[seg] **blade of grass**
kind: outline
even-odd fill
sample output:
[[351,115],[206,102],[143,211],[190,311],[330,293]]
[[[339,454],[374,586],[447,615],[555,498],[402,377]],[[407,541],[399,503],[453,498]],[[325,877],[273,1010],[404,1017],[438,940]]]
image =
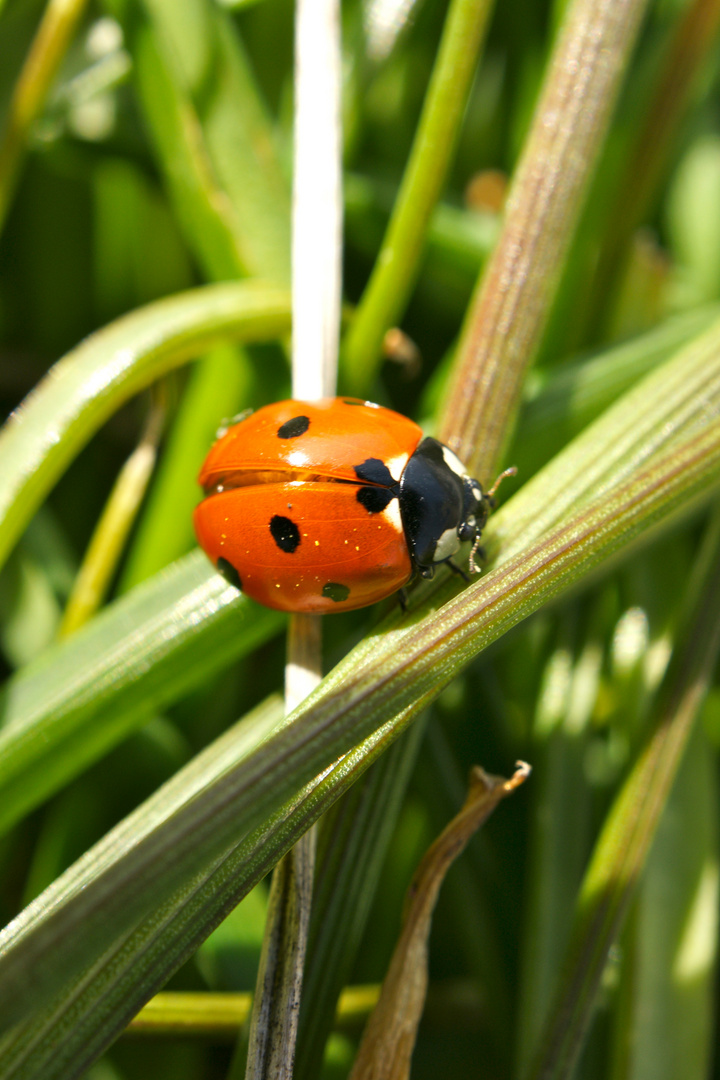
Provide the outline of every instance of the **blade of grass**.
[[230,345],[216,347],[194,366],[188,377],[181,401],[163,447],[163,454],[121,575],[119,591],[128,591],[189,551],[195,543],[192,521],[192,513],[201,493],[196,479],[203,461],[223,421],[239,413],[247,403],[256,397],[257,373],[247,351]]
[[[1,771],[5,783],[0,800],[5,827],[88,761],[79,750],[107,746],[144,716],[143,702],[156,709],[177,698],[185,686],[196,685],[205,670],[219,670],[244,648],[240,626],[263,639],[280,625],[280,618],[233,595],[197,555],[179,564],[176,572],[130,597],[93,624],[97,631],[48,654],[46,660],[19,675],[8,685],[6,715],[11,726],[2,737]],[[675,433],[693,431],[716,406],[720,396],[720,353],[717,327],[657,370],[583,434],[492,518],[485,537],[488,553],[499,552],[503,561],[557,525],[573,506],[597,498],[641,463],[648,450],[658,452]],[[452,595],[457,585],[438,575],[430,588],[418,593],[418,604],[438,604]],[[379,643],[373,634],[354,656],[371,656]],[[654,411],[655,425],[641,421],[646,409]],[[115,665],[123,678],[110,677]],[[177,618],[175,604],[186,620],[185,624]]]
[[644,0],[574,0],[568,11],[555,48],[541,98],[508,199],[503,231],[464,325],[458,357],[439,438],[450,445],[476,476],[493,480],[517,410],[524,371],[536,353],[578,216],[601,148],[620,82],[628,63],[645,5]]
[[205,287],[150,304],[118,320],[94,334],[56,364],[27,401],[14,412],[0,433],[0,454],[5,465],[0,480],[0,564],[56,479],[98,428],[124,401],[163,375],[222,339],[261,340],[285,334],[289,326],[289,298],[286,292],[260,283],[249,282]]
[[567,946],[569,928],[591,841],[592,801],[595,796],[583,770],[604,657],[603,643],[608,636],[602,596],[596,601],[591,636],[583,642],[575,606],[561,624],[559,642],[549,657],[534,723],[532,756],[535,774],[540,779],[533,799],[530,867],[524,891],[526,896],[520,988],[519,1040],[516,1052],[520,1075],[524,1074],[546,1017],[548,1005],[557,982],[557,966]]
[[615,801],[606,820],[580,893],[565,973],[535,1061],[529,1072],[529,1077],[571,1077],[589,1025],[609,950],[624,920],[632,896],[646,860],[696,716],[707,689],[720,648],[720,513],[716,509],[705,536],[695,578],[683,616],[687,626],[661,687],[652,734]]
[[608,310],[608,299],[612,300],[621,276],[618,271],[634,232],[652,207],[660,183],[667,169],[667,162],[678,137],[679,129],[709,58],[715,49],[720,18],[720,2],[716,0],[694,0],[680,12],[649,103],[622,173],[618,179],[615,198],[605,218],[608,227],[604,233],[603,244],[590,287],[595,298],[593,316]]
[[[336,393],[341,296],[342,232],[342,161],[340,13],[338,0],[297,0],[295,30],[295,91],[292,249],[293,340],[292,345],[292,396],[312,400]],[[271,885],[267,918],[249,1032],[245,1075],[248,1080],[292,1078],[314,881],[316,854],[316,831],[313,826],[275,868]],[[320,682],[322,675],[322,621],[319,616],[300,612],[290,615],[285,676],[285,711],[291,713]]]
[[383,243],[343,346],[344,378],[350,393],[365,393],[371,386],[379,365],[384,334],[401,317],[416,278],[431,215],[442,189],[456,143],[492,4],[490,0],[453,0],[447,14],[443,33],[410,156]]
[[700,725],[696,722],[653,842],[628,924],[620,942],[622,983],[615,1012],[614,1063],[618,1077],[629,1080],[650,1076],[655,1080],[704,1080],[709,1075],[715,1040],[715,975],[717,964],[718,860],[717,837],[717,802],[712,748]]
[[[275,150],[274,132],[235,26],[216,5],[187,0],[145,0],[151,23],[132,35],[141,98],[159,164],[188,241],[208,276],[219,280],[253,273],[278,283],[289,281],[289,190]],[[122,588],[130,588],[185,552],[192,544],[191,510],[197,498],[194,478],[222,420],[273,396],[273,370],[242,350],[225,347],[214,352],[188,383],[123,575]],[[173,518],[184,524],[170,531],[165,524]],[[278,348],[278,372],[282,371],[282,355]]]
[[[504,560],[512,553],[516,543],[525,544],[538,537],[567,511],[615,484],[655,452],[676,427],[689,422],[697,429],[709,422],[720,388],[720,323],[714,322],[708,330],[639,382],[602,416],[567,446],[538,474],[514,496],[512,516],[515,538],[511,539],[504,526],[505,506],[493,516],[493,531],[488,538],[487,551],[494,552],[498,544]],[[597,455],[598,444],[603,444],[603,454]],[[662,415],[667,428],[657,423]],[[708,402],[698,410],[700,400]]]
[[283,626],[284,616],[250,603],[213,571],[203,554],[197,551],[112,605],[69,640],[52,647],[5,685],[2,700],[3,725],[0,729],[0,833],[6,830],[159,710],[277,633]]
[[[111,868],[94,879],[70,902],[57,905],[29,932],[22,933],[19,920],[0,936],[0,1014],[7,1025],[44,1001],[61,982],[74,976],[89,957],[102,952],[109,932],[125,933],[150,909],[163,902],[207,860],[217,859],[230,841],[260,827],[265,817],[379,726],[401,712],[408,723],[418,707],[440,692],[460,669],[485,646],[639,536],[711,494],[720,479],[720,428],[712,425],[674,438],[668,447],[610,491],[606,491],[522,553],[515,556],[444,606],[441,614],[383,635],[383,645],[375,644],[374,654],[359,665],[353,654],[277,731],[210,790],[199,794],[174,822],[172,841],[156,832],[126,856],[121,870]],[[52,955],[52,967],[42,961]]]
[[[394,737],[394,723],[380,729],[325,776],[312,783],[237,847],[236,840],[224,861],[208,860],[201,874],[176,892],[167,905],[152,912],[128,938],[113,939],[100,963],[93,966],[26,1028],[0,1044],[0,1077],[21,1062],[29,1076],[62,1077],[79,1074],[121,1030],[135,1012],[197,948],[199,944],[325,810],[356,781],[358,775],[382,754]],[[184,790],[191,799],[202,783],[209,783],[229,766],[232,754],[245,752],[242,737],[248,718],[206,751],[112,832],[47,891],[45,900],[50,906],[68,894],[79,892],[94,876],[96,864],[106,862],[126,842],[135,843],[168,820],[178,806]],[[270,701],[252,727],[258,735],[257,720],[270,724],[279,714]],[[36,914],[29,908],[26,914],[32,922]]]
[[566,364],[558,371],[552,371],[534,386],[523,406],[508,457],[518,468],[518,475],[525,480],[638,381],[682,347],[711,327],[718,317],[720,310],[712,305],[670,318],[652,330],[616,347]]
[[9,108],[7,120],[0,147],[0,232],[4,223],[13,194],[21,162],[33,124],[39,116],[52,83],[85,9],[86,0],[49,0],[22,70],[15,86]]
[[299,1080],[319,1076],[324,1048],[333,1024],[337,1004],[359,946],[391,835],[399,813],[425,727],[421,719],[377,761],[373,767],[323,819],[320,830],[316,880],[308,948],[308,960],[304,983],[304,1003],[301,1010],[295,1073]]
[[139,506],[145,494],[156,459],[159,440],[165,420],[165,409],[156,401],[152,406],[138,445],[122,467],[94,532],[72,589],[58,632],[59,637],[69,636],[92,617],[102,603],[115,571],[127,536],[134,523]]

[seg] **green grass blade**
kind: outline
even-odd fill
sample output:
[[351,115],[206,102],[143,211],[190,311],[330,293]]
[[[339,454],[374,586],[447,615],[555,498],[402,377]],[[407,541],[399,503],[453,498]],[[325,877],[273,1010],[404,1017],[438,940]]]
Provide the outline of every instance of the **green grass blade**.
[[712,749],[700,726],[695,727],[661,819],[639,888],[630,925],[622,943],[621,985],[614,1037],[616,1065],[615,1075],[623,1080],[651,1077],[655,1080],[704,1080],[709,1074],[714,1045],[715,977],[717,958],[718,851],[717,842],[717,806]]
[[624,920],[678,770],[689,735],[708,686],[720,647],[720,514],[716,511],[708,528],[695,579],[683,613],[688,629],[676,650],[662,686],[650,737],[609,812],[581,889],[564,975],[529,1077],[555,1078],[572,1077],[594,1009],[609,950]]
[[184,1],[181,5],[160,0],[147,0],[152,22],[137,34],[133,51],[136,58],[140,93],[159,160],[189,243],[211,278],[220,279],[248,274],[259,275],[282,285],[290,280],[289,188],[277,160],[274,135],[237,33],[225,14],[213,6]]
[[[539,104],[508,197],[504,226],[481,286],[466,316],[456,368],[447,401],[444,425],[439,435],[481,479],[492,481],[519,402],[524,373],[537,351],[572,236],[606,134],[610,116],[646,5],[645,0],[625,0],[616,4],[598,4],[593,0],[576,0],[565,9],[565,18],[554,49]],[[584,79],[578,83],[577,70],[584,70]]]
[[0,828],[3,832],[155,713],[282,629],[284,616],[250,603],[215,573],[203,554],[197,551],[109,607],[69,640],[54,646],[7,683],[2,696],[3,725],[0,729]]
[[431,213],[440,195],[457,137],[491,7],[491,0],[453,0],[447,14],[445,27],[412,150],[388,228],[371,277],[358,307],[343,347],[344,377],[351,392],[364,392],[371,385],[379,363],[383,335],[401,316],[416,276]]
[[243,341],[273,338],[287,333],[289,326],[289,295],[284,291],[256,282],[208,286],[151,304],[122,318],[91,336],[56,364],[49,376],[11,417],[0,434],[0,452],[4,465],[0,483],[0,564],[59,475],[100,426],[127,399],[163,375],[224,338]]
[[333,1023],[340,991],[347,981],[367,919],[390,838],[397,821],[425,726],[422,721],[417,721],[403,739],[394,744],[375,765],[323,819],[320,829],[307,961],[303,984],[303,998],[294,1071],[299,1080],[318,1076],[321,1067],[323,1051]]
[[[394,737],[393,725],[386,725],[348,756],[324,778],[309,785],[239,845],[234,842],[224,860],[207,860],[202,871],[174,893],[166,905],[151,913],[128,938],[108,936],[106,955],[86,973],[70,982],[56,1000],[25,1026],[0,1043],[0,1076],[13,1075],[18,1067],[25,1077],[65,1078],[80,1073],[121,1030],[135,1012],[195,950],[207,935],[326,809],[356,781],[358,775],[380,756]],[[43,919],[43,908],[83,889],[101,868],[154,829],[170,827],[172,815],[205,784],[210,784],[275,723],[281,712],[278,698],[266,703],[216,742],[112,832],[49,889],[42,901],[27,909],[18,922],[26,927]]]
[[49,90],[86,7],[86,0],[49,0],[13,94],[0,145],[0,232],[4,223],[15,188],[18,173],[33,123],[38,119],[46,100]]
[[[410,624],[369,643],[373,653],[349,657],[270,739],[176,815],[169,834],[153,833],[128,854],[122,865],[100,874],[69,902],[56,905],[31,933],[5,932],[0,963],[0,1013],[9,1023],[48,997],[63,978],[69,978],[103,947],[108,933],[122,934],[223,851],[240,835],[260,828],[262,821],[360,741],[397,716],[394,735],[484,647],[645,532],[710,496],[720,480],[720,428],[696,423],[708,405],[704,394],[695,413],[657,445],[651,459],[642,461],[617,485],[601,492],[531,546],[512,557],[444,606],[441,615]],[[41,960],[52,955],[52,968]]]

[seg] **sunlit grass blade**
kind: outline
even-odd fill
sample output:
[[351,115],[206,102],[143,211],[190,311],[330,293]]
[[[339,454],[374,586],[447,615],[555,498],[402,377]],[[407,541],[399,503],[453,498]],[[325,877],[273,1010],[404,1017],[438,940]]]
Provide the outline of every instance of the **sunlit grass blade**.
[[265,340],[283,335],[289,330],[289,296],[285,291],[256,282],[206,287],[153,303],[120,319],[92,335],[55,365],[48,377],[10,418],[0,433],[0,454],[5,465],[0,481],[0,563],[6,556],[16,539],[63,470],[107,418],[129,397],[148,386],[156,379],[221,340]]
[[674,780],[692,727],[708,686],[720,647],[720,514],[716,511],[709,526],[684,614],[685,625],[659,695],[654,724],[647,743],[610,810],[580,891],[566,969],[533,1066],[527,1074],[531,1077],[556,1078],[572,1076],[593,1012],[600,982],[610,948],[624,920]]
[[492,4],[490,0],[453,0],[448,10],[445,26],[411,153],[383,243],[372,274],[358,307],[343,347],[344,377],[351,393],[366,392],[371,385],[380,361],[382,340],[387,329],[400,318],[417,274],[430,215],[440,194],[452,156]]
[[51,85],[86,7],[86,0],[49,0],[22,71],[15,86],[0,147],[0,232],[3,225],[14,191],[18,173],[31,129],[41,112]]
[[537,781],[529,795],[532,801],[529,866],[524,891],[526,897],[519,1002],[519,1040],[514,1054],[520,1075],[524,1074],[547,1014],[548,1003],[557,982],[557,969],[567,946],[569,927],[586,862],[593,817],[593,801],[596,796],[584,770],[592,729],[592,715],[595,707],[605,658],[603,644],[608,634],[606,597],[601,593],[589,616],[589,628],[582,627],[578,605],[572,605],[562,618],[556,646],[549,655],[533,726],[532,762]]
[[[440,436],[483,481],[491,482],[498,469],[503,443],[516,412],[525,371],[538,349],[551,302],[598,155],[602,147],[610,116],[646,4],[644,0],[624,0],[620,3],[597,3],[593,0],[576,0],[565,9],[564,21],[555,46],[538,107],[509,194],[502,233],[466,318]],[[584,70],[584,79],[578,83],[577,70]]]
[[[560,519],[564,513],[616,484],[655,452],[681,426],[699,430],[707,424],[707,412],[720,393],[720,323],[713,322],[710,328],[640,381],[565,448],[512,499],[515,536],[511,538],[504,527],[505,505],[493,517],[493,528],[498,536],[488,538],[488,550],[499,541],[504,559],[515,549],[515,543],[526,544]],[[601,455],[596,452],[601,443],[604,449]]]
[[60,637],[68,636],[86,622],[100,607],[116,569],[127,536],[134,523],[139,506],[144,496],[157,456],[158,445],[165,419],[165,410],[159,401],[154,401],[138,445],[121,469],[89,545],[69,598],[58,633]]
[[321,1066],[324,1047],[332,1025],[340,992],[348,978],[368,915],[391,834],[397,820],[425,725],[420,719],[403,738],[392,746],[375,765],[325,817],[320,827],[317,867],[304,987],[304,1004],[301,1012],[295,1073],[300,1080],[317,1076]]
[[524,481],[630,388],[679,349],[709,329],[718,318],[720,310],[713,305],[694,310],[667,320],[655,328],[615,347],[564,365],[528,388],[527,398],[521,410],[515,436],[506,459],[517,467],[519,478]]
[[[599,494],[529,547],[516,554],[444,606],[442,613],[384,634],[359,661],[352,653],[320,688],[269,739],[207,791],[198,794],[173,823],[172,840],[155,832],[128,854],[123,866],[99,875],[67,904],[58,904],[32,932],[5,931],[0,962],[0,1011],[9,1023],[46,998],[63,978],[69,978],[102,948],[110,925],[118,935],[130,928],[238,838],[260,827],[264,819],[374,730],[401,715],[395,735],[480,650],[641,535],[710,497],[720,480],[720,429],[715,425],[695,426],[696,414],[641,464],[617,485]],[[53,956],[53,967],[42,964],[47,956]]]
[[234,26],[217,6],[147,0],[150,23],[135,34],[133,52],[136,59],[140,93],[157,154],[188,241],[211,278],[219,279],[252,273],[285,285],[290,279],[290,194],[277,158],[274,135]]
[[279,631],[285,621],[282,615],[251,604],[217,574],[198,550],[145,585],[112,605],[73,637],[51,648],[7,683],[2,698],[3,725],[0,729],[0,828],[2,832],[158,711]]
[[[201,872],[176,891],[167,904],[152,912],[130,936],[117,936],[108,924],[105,955],[80,978],[66,978],[60,995],[28,1023],[1,1042],[0,1076],[11,1075],[21,1062],[28,1076],[63,1077],[82,1071],[123,1028],[127,1022],[251,888],[260,881],[317,817],[327,810],[386,749],[395,736],[393,723],[381,728],[325,776],[310,784],[239,845],[234,841],[226,857],[219,862],[208,859]],[[216,742],[57,881],[33,907],[27,908],[16,924],[28,928],[44,919],[45,911],[60,900],[85,888],[99,870],[156,829],[173,829],[172,816],[201,786],[221,777],[232,761],[247,750],[250,740],[259,738],[279,718],[280,702],[275,698]]]
[[717,968],[718,878],[717,805],[712,747],[700,725],[696,724],[662,815],[618,951],[623,985],[614,1010],[613,1058],[621,1063],[627,1080],[637,1080],[644,1075],[657,1080],[703,1080],[709,1075],[715,1039],[715,976]]

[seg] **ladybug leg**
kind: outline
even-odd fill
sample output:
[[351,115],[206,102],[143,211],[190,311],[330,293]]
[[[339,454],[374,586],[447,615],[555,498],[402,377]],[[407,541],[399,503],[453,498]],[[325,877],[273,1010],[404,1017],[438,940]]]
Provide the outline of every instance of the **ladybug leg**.
[[486,553],[484,548],[480,543],[480,539],[478,536],[474,543],[470,554],[469,563],[470,572],[474,574],[480,572],[480,568],[476,564],[476,558],[482,563],[486,562]]
[[408,609],[407,602],[407,590],[402,586],[397,593],[397,597],[403,614],[407,614]]
[[452,559],[447,559],[446,562],[451,569],[454,573],[460,575],[466,583],[470,583],[470,578],[462,568],[455,563],[454,563]]

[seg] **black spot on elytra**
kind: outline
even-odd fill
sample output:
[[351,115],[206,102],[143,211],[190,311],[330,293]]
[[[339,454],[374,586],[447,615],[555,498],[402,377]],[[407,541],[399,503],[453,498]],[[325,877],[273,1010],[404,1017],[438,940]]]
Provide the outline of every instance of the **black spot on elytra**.
[[308,429],[310,425],[310,421],[308,417],[303,415],[299,415],[283,423],[278,429],[276,433],[277,437],[281,439],[286,439],[295,438],[305,433]]
[[292,553],[296,550],[300,542],[300,533],[298,527],[291,519],[276,514],[271,520],[269,526],[271,534],[275,543],[283,552]]
[[374,487],[360,487],[356,496],[358,501],[369,513],[374,514],[382,512],[388,505],[394,497],[393,493],[386,488]]
[[349,586],[334,582],[328,582],[323,585],[322,592],[322,596],[330,599],[335,602],[340,602],[345,601],[349,597],[350,591]]
[[217,559],[217,570],[228,583],[242,591],[242,584],[240,576],[237,570],[229,561],[222,557]]
[[386,464],[381,459],[373,458],[369,458],[360,464],[353,467],[358,479],[367,483],[371,483],[381,485],[387,487],[391,487],[396,483]]

